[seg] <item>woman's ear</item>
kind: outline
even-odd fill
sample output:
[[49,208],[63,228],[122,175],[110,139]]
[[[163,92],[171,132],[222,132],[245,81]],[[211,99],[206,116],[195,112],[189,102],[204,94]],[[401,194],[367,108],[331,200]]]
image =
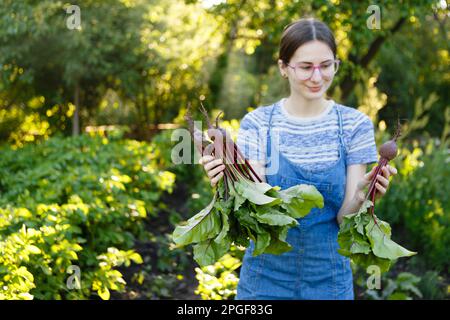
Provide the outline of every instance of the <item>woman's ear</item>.
[[287,69],[286,65],[285,65],[281,59],[278,59],[278,64],[281,75],[284,78],[288,78]]

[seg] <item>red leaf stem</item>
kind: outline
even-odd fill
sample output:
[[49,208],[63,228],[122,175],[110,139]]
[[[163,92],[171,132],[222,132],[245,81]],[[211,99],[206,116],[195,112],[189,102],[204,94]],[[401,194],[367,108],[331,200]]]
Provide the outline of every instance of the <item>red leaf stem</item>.
[[236,144],[235,143],[235,148],[239,156],[243,159],[244,159],[246,165],[251,171],[253,175],[257,178],[258,182],[262,182],[262,180],[254,170],[253,168],[248,161],[242,154],[240,150],[238,148]]

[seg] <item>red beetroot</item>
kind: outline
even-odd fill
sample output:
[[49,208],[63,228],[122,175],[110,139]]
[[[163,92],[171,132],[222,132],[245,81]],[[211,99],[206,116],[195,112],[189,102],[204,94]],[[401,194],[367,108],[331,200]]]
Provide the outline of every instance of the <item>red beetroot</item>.
[[377,181],[377,177],[380,172],[382,172],[382,168],[386,166],[389,162],[389,161],[394,159],[397,155],[398,149],[396,142],[398,138],[399,138],[401,134],[401,130],[400,123],[398,122],[396,131],[392,139],[380,146],[379,151],[380,158],[378,162],[377,166],[371,180],[366,198],[371,200],[373,204],[371,208],[370,207],[370,212],[374,218],[374,222],[377,223],[376,219],[374,215],[375,201],[375,196],[377,191],[375,185]]

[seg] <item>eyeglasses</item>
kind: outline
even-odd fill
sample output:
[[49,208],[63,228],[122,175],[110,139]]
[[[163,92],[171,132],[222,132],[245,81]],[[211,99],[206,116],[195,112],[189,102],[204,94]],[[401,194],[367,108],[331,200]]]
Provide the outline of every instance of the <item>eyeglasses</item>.
[[309,80],[313,76],[315,69],[318,69],[321,75],[324,79],[329,80],[333,75],[337,73],[340,64],[340,60],[336,59],[335,60],[331,60],[324,62],[319,65],[315,65],[307,63],[300,63],[294,66],[289,65],[291,64],[285,63],[285,64],[294,70],[296,77],[300,80]]

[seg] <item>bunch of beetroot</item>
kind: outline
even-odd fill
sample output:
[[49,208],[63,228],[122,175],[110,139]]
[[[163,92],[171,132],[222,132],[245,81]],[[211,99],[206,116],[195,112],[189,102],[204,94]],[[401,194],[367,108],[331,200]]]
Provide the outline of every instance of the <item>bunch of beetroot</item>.
[[195,127],[189,108],[186,116],[191,136],[198,151],[203,155],[209,155],[222,159],[225,166],[224,173],[224,178],[219,181],[212,200],[206,207],[187,221],[182,223],[176,227],[173,233],[173,240],[178,247],[194,243],[194,258],[200,266],[213,264],[229,251],[231,243],[245,247],[249,246],[250,240],[254,241],[254,256],[264,253],[279,254],[291,250],[291,246],[286,241],[288,229],[298,224],[297,219],[304,217],[314,208],[323,208],[323,197],[314,186],[306,185],[299,185],[283,190],[276,186],[272,186],[263,182],[226,131],[218,125],[218,116],[213,127],[203,106],[201,110],[208,126],[207,137],[200,130]]
[[377,176],[381,171],[381,169],[397,156],[398,151],[396,142],[401,133],[400,128],[400,123],[393,138],[382,145],[379,149],[380,158],[371,180],[365,200],[357,213],[345,215],[338,235],[339,253],[352,259],[355,264],[365,267],[372,265],[376,265],[380,267],[381,272],[385,272],[389,270],[391,263],[401,257],[406,257],[416,254],[416,252],[409,251],[391,240],[391,228],[388,223],[377,218],[374,212],[375,206],[375,197],[377,191],[375,187]]

